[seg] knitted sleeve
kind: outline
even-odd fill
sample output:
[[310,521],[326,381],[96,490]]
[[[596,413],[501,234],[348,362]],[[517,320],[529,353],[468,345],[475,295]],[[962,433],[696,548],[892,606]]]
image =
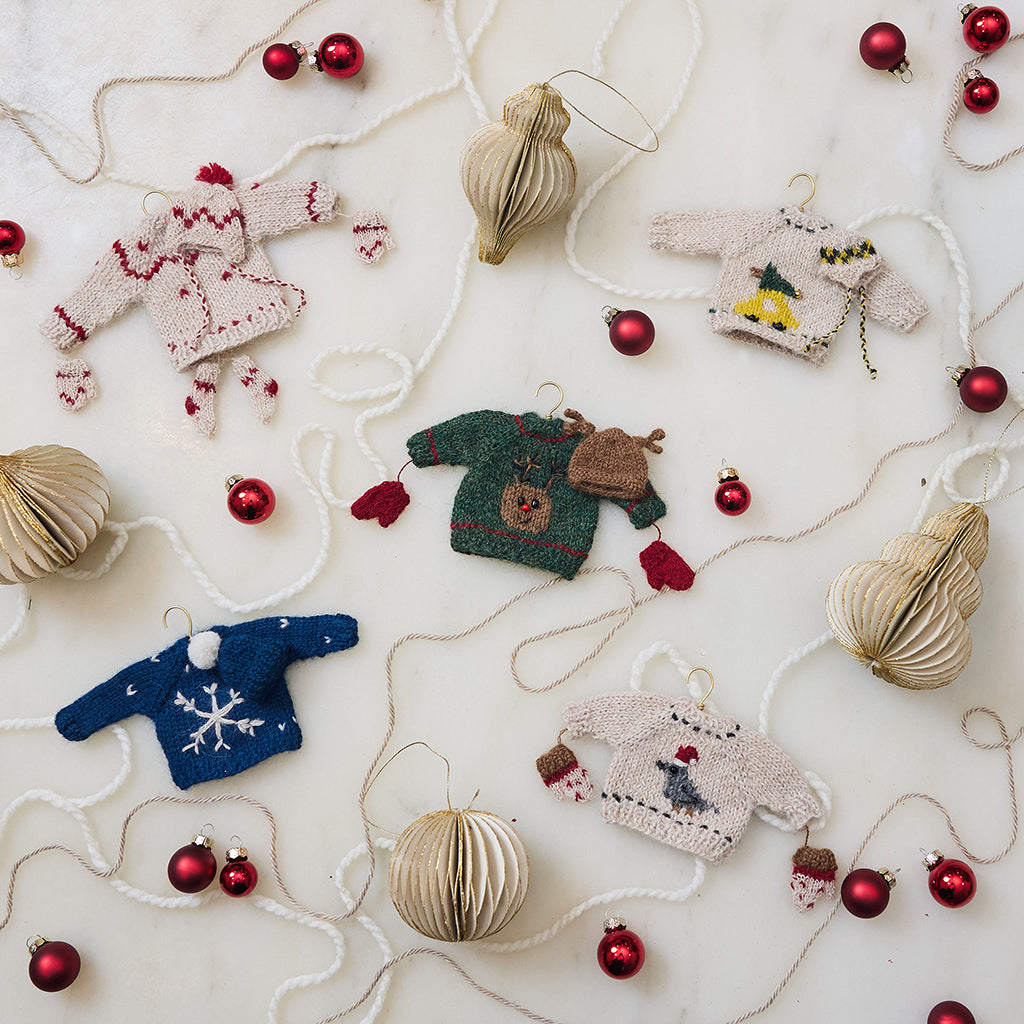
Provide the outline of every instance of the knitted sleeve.
[[569,737],[577,737],[589,734],[612,745],[619,745],[635,737],[644,735],[660,719],[667,716],[672,701],[662,695],[643,691],[638,692],[628,691],[597,696],[564,708],[562,713]]
[[283,233],[313,223],[322,223],[334,220],[338,213],[337,206],[338,196],[334,189],[321,182],[289,182],[257,183],[247,188],[243,186],[236,193],[244,220],[246,234],[254,240]]
[[883,263],[878,272],[871,277],[866,286],[866,298],[865,313],[874,319],[885,323],[902,332],[909,332],[929,312],[925,302],[910,286],[904,279]]
[[151,714],[153,708],[160,698],[167,673],[165,665],[156,659],[144,659],[127,667],[59,711],[55,719],[56,728],[65,738],[76,741],[83,740],[99,730],[135,714]]
[[147,279],[129,264],[128,250],[141,242],[141,238],[127,237],[117,240],[103,255],[80,287],[68,298],[57,305],[40,326],[41,332],[50,339],[59,351],[68,352],[86,340],[92,331],[122,312],[140,297]]
[[625,499],[609,498],[617,505],[623,509],[636,529],[646,528],[666,514],[667,510],[664,502],[648,480],[642,497],[633,499]]
[[711,211],[689,211],[656,214],[651,221],[649,231],[649,244],[653,250],[668,250],[691,254],[726,254],[747,248],[773,228],[779,220],[779,211],[715,210]]
[[883,262],[870,240],[853,232],[842,230],[834,230],[825,235],[825,243],[820,247],[821,275],[845,288],[857,287],[862,284],[866,285],[871,276],[881,268]]
[[763,806],[783,817],[796,829],[800,829],[823,813],[818,801],[798,768],[781,749],[755,730],[741,729],[736,739],[741,756],[745,759],[744,771],[738,782],[755,806]]
[[496,446],[508,443],[515,425],[515,417],[508,413],[484,410],[458,416],[430,427],[411,436],[406,442],[409,455],[416,467],[439,465],[470,465],[484,452]]
[[249,640],[283,645],[287,650],[291,661],[325,656],[354,646],[358,640],[356,620],[344,613],[301,617],[270,617],[251,621],[233,628],[231,632],[234,636],[243,637]]

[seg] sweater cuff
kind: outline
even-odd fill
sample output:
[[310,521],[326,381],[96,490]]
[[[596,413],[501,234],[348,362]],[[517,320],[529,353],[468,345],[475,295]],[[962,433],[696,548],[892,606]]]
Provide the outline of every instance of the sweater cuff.
[[309,211],[311,221],[320,223],[334,220],[338,214],[338,194],[333,188],[321,182],[312,181],[307,198],[307,207]]
[[68,352],[86,340],[88,336],[88,331],[74,320],[59,304],[54,309],[40,325],[40,329],[44,336],[48,337],[57,349],[62,352]]
[[439,465],[441,460],[438,454],[431,430],[429,428],[413,435],[406,441],[408,453],[415,466],[420,467]]
[[81,741],[91,736],[95,730],[85,728],[74,713],[73,704],[60,710],[55,717],[55,724],[58,731],[64,738],[73,741]]
[[625,506],[625,510],[631,522],[637,530],[643,529],[651,525],[656,521],[666,515],[667,508],[664,502],[649,483],[643,496],[630,505]]

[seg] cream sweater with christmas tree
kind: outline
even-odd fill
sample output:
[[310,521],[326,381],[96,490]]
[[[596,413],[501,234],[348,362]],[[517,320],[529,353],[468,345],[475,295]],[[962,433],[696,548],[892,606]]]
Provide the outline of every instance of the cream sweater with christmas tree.
[[648,692],[620,692],[596,697],[569,706],[562,712],[572,738],[590,734],[615,748],[602,795],[604,820],[623,825],[716,863],[732,853],[756,807],[763,806],[783,817],[798,830],[823,813],[819,803],[796,765],[776,746],[759,733],[744,727],[732,719],[699,707],[690,697],[671,698]]

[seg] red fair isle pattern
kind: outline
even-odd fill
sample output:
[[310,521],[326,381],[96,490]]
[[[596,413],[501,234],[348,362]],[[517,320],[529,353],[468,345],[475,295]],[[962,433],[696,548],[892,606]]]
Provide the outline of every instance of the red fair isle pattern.
[[60,305],[54,306],[54,312],[63,324],[65,324],[74,336],[68,345],[62,340],[57,346],[62,350],[66,350],[73,347],[87,338],[87,333],[84,328],[72,320],[65,310]]
[[201,364],[198,368],[189,394],[185,400],[185,412],[193,418],[197,428],[204,436],[209,437],[213,435],[216,425],[214,405],[216,386],[220,371],[220,364],[212,361]]
[[230,224],[237,221],[241,222],[241,211],[236,207],[231,208],[225,216],[219,216],[206,207],[193,208],[187,211],[179,206],[173,206],[171,212],[172,216],[180,220],[185,228],[190,228],[200,222],[206,222],[216,230],[222,230]]
[[61,404],[70,411],[76,411],[82,407],[96,395],[96,388],[90,370],[83,359],[69,359],[59,361],[55,374],[56,392]]
[[353,235],[356,254],[365,263],[369,265],[373,264],[395,246],[389,231],[388,225],[379,211],[359,211],[353,215]]
[[253,408],[262,423],[268,423],[276,409],[277,382],[256,365],[247,354],[233,358],[232,367],[242,384],[248,391]]

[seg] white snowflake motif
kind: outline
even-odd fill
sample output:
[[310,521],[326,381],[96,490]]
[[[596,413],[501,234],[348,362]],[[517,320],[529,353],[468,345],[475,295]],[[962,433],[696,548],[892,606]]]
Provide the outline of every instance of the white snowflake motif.
[[245,718],[233,719],[227,717],[228,713],[236,706],[244,702],[244,698],[234,689],[229,690],[229,703],[219,707],[216,695],[217,683],[215,682],[202,688],[211,697],[211,711],[200,711],[193,699],[187,698],[178,691],[174,704],[183,708],[185,712],[197,715],[203,721],[197,731],[190,733],[191,743],[182,748],[182,752],[193,751],[196,755],[200,754],[199,746],[206,743],[204,735],[209,729],[213,728],[216,738],[215,752],[223,748],[230,750],[230,746],[223,737],[222,726],[236,726],[241,733],[255,737],[255,728],[264,724],[263,720]]

